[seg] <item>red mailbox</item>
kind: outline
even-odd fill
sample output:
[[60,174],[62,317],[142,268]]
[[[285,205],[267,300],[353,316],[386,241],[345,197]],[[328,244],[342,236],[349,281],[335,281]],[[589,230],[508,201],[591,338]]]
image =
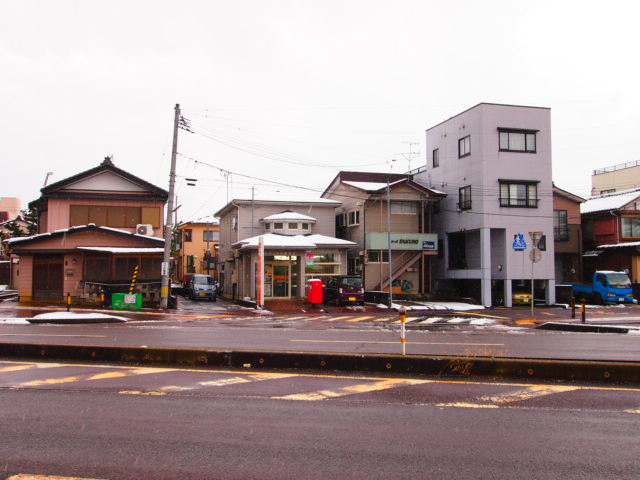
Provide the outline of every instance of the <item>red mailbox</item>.
[[308,303],[313,304],[323,304],[323,284],[321,280],[317,279],[312,279],[308,280],[307,291],[307,299]]

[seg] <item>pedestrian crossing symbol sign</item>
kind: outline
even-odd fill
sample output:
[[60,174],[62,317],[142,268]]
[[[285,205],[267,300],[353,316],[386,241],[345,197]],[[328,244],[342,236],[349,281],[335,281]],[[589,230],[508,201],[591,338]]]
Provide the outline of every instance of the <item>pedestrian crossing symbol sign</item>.
[[519,251],[526,250],[527,246],[524,237],[521,233],[517,233],[519,234],[514,235],[513,249],[517,251]]

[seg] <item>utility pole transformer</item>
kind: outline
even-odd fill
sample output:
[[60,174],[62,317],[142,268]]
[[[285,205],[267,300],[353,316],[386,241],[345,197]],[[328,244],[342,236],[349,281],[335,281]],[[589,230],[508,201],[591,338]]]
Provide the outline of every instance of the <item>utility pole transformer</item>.
[[170,259],[173,230],[172,215],[174,207],[175,176],[177,149],[178,134],[180,115],[180,107],[178,103],[175,105],[174,128],[169,183],[168,202],[166,214],[166,220],[164,228],[164,238],[165,242],[162,266],[161,309],[167,309],[170,292]]

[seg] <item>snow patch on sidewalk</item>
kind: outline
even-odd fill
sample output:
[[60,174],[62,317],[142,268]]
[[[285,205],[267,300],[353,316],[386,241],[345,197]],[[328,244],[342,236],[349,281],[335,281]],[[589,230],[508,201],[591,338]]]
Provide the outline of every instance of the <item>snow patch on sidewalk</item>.
[[90,320],[113,319],[121,320],[125,322],[129,320],[124,317],[99,313],[85,313],[69,312],[63,311],[65,312],[54,312],[36,315],[32,318],[39,320]]
[[29,323],[27,319],[23,318],[0,318],[0,324],[17,325],[28,325]]

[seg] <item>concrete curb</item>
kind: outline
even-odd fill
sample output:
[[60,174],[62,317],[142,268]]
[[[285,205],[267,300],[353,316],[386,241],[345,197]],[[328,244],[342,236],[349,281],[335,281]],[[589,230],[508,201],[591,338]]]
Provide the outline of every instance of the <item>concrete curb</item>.
[[187,366],[210,367],[358,372],[404,374],[472,378],[493,378],[590,381],[612,383],[640,383],[640,362],[510,358],[440,356],[378,354],[359,354],[312,352],[218,350],[177,348],[25,344],[0,343],[0,358],[11,358],[45,360],[61,360],[91,362],[108,362],[140,365]]
[[599,333],[612,333],[627,334],[632,328],[622,326],[610,325],[603,325],[580,323],[547,322],[534,327],[543,330],[563,331],[574,332]]

